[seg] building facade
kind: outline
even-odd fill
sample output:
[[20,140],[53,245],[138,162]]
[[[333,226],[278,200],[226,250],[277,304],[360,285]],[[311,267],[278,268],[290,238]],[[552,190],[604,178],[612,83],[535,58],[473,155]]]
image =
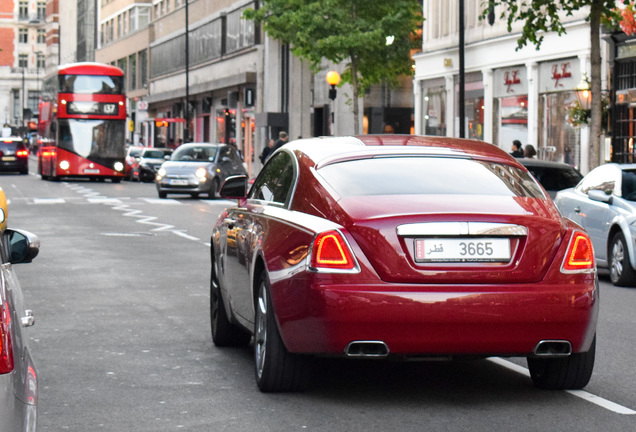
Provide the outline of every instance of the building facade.
[[[562,18],[567,32],[559,37],[556,33],[546,33],[539,51],[532,45],[516,49],[522,26],[518,23],[508,33],[507,24],[499,19],[500,11],[496,10],[494,24],[479,19],[483,2],[479,0],[465,0],[465,124],[466,138],[474,138],[493,143],[509,152],[514,139],[536,147],[540,159],[566,162],[588,172],[588,127],[575,128],[568,118],[568,107],[576,100],[575,89],[585,74],[590,77],[590,29],[585,19],[588,13],[584,10]],[[423,52],[415,56],[416,72],[414,83],[415,133],[422,134],[459,136],[459,50],[458,3],[441,0],[432,0],[424,2],[424,17],[439,16],[438,20],[425,20],[423,28]],[[607,90],[606,65],[602,87]],[[601,161],[609,154],[603,147]],[[607,52],[609,45],[602,43],[602,49]]]
[[0,121],[5,125],[14,127],[22,133],[37,115],[41,86],[41,79],[45,73],[45,58],[47,54],[47,35],[46,28],[47,2],[43,0],[5,0],[0,3],[0,107]]

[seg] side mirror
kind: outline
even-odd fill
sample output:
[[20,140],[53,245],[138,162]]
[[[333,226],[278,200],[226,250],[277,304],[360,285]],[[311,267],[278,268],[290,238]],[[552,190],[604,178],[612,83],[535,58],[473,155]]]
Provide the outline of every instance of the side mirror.
[[606,203],[611,204],[612,202],[612,195],[608,195],[605,191],[599,190],[594,189],[588,191],[588,197],[592,200]]
[[227,178],[223,184],[221,188],[219,193],[221,197],[231,199],[241,199],[246,198],[248,189],[248,180],[247,176],[243,175],[233,176]]
[[25,263],[29,263],[38,255],[40,246],[39,238],[35,235],[29,232],[21,230],[7,229],[4,233],[4,237],[8,251],[9,260],[12,264]]

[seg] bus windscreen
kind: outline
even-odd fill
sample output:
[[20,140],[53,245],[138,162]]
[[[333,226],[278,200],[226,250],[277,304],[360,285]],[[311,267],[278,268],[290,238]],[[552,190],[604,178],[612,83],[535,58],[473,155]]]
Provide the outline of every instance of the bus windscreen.
[[59,75],[59,93],[92,94],[123,94],[124,77],[119,76],[80,75],[79,75]]

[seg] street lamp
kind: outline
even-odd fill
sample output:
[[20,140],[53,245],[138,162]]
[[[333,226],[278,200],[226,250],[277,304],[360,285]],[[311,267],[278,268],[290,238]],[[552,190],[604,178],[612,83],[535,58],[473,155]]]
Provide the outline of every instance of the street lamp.
[[327,83],[332,87],[329,91],[329,99],[334,100],[336,99],[337,93],[336,87],[339,83],[341,79],[340,74],[335,71],[331,71],[327,73],[326,78]]
[[590,107],[590,90],[591,88],[589,80],[586,73],[583,73],[582,77],[580,81],[575,88],[575,93],[578,101],[581,107],[587,111]]

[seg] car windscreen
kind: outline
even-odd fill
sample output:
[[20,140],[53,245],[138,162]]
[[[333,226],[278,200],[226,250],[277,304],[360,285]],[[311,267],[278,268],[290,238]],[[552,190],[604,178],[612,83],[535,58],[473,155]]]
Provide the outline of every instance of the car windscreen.
[[208,161],[206,162],[214,161],[217,151],[217,147],[213,146],[181,146],[176,149],[172,155],[171,160],[174,161],[199,161],[197,162]]
[[334,189],[342,197],[356,196],[432,194],[443,195],[492,195],[520,197],[545,198],[544,194],[534,179],[527,172],[512,166],[491,162],[468,159],[433,157],[378,157],[336,163],[322,167],[318,172]]

